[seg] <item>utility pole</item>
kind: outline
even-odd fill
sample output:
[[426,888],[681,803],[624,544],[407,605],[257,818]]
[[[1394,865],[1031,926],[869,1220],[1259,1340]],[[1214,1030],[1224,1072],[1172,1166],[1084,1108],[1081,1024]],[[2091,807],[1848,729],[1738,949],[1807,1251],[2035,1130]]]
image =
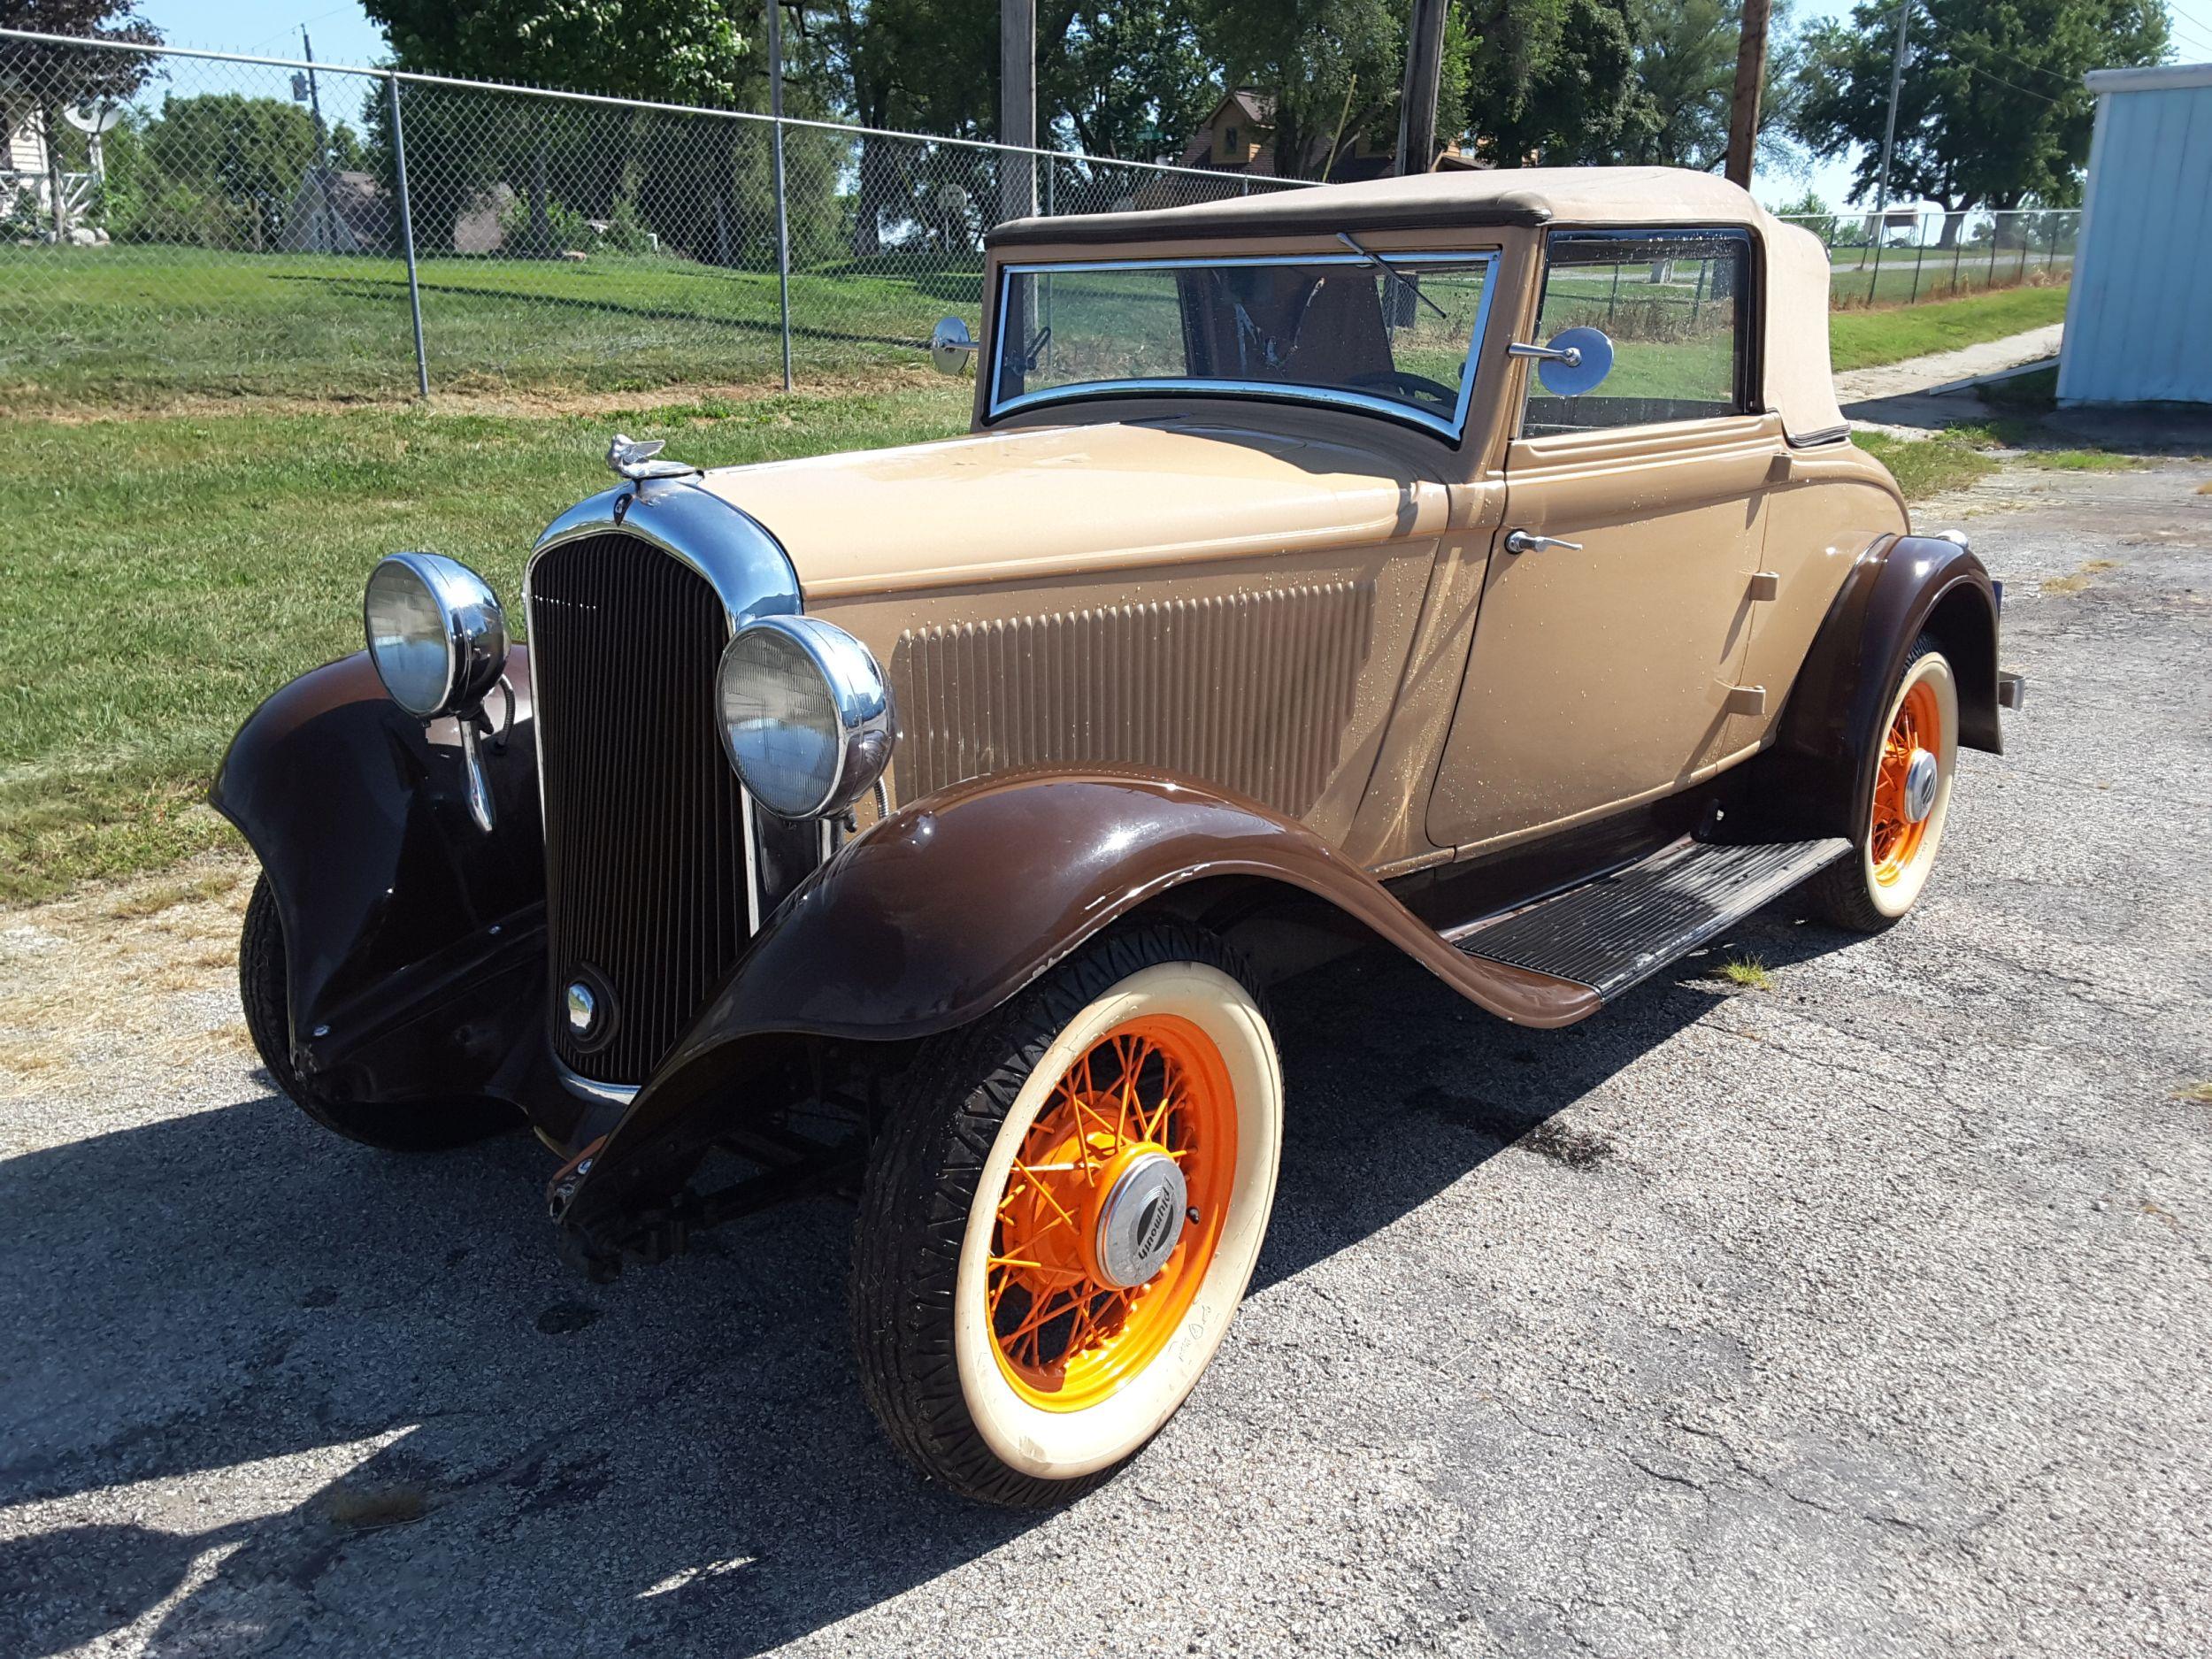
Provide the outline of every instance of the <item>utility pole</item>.
[[336,251],[340,237],[336,211],[331,191],[329,135],[320,111],[318,81],[308,29],[302,25],[303,58],[307,64],[307,83],[316,146],[313,173],[322,205],[324,220],[319,237],[331,244],[321,251]]
[[326,142],[326,130],[319,107],[319,88],[311,42],[306,27],[302,26],[303,56],[308,65],[307,79],[309,99],[319,150]]
[[[1026,151],[1036,148],[1035,0],[1001,0],[1000,143]],[[1034,156],[1002,150],[999,160],[1000,221],[1034,216],[1037,198]]]
[[1879,164],[1874,236],[1878,265],[1886,218],[1890,176],[1907,40],[1907,31],[1913,0],[1900,0],[1897,30],[1894,42],[1893,71],[1885,135]]
[[772,130],[772,169],[779,280],[782,381],[786,393],[793,389],[789,284],[790,256],[786,180],[783,113],[783,64],[780,17],[783,0],[769,0],[767,17]]
[[1738,59],[1733,85],[1730,130],[1724,172],[1728,180],[1747,189],[1750,188],[1760,119],[1760,105],[1768,54],[1770,0],[1744,0]]
[[1413,0],[1395,155],[1395,172],[1400,175],[1428,172],[1436,157],[1435,132],[1440,89],[1440,65],[1447,9],[1445,0]]

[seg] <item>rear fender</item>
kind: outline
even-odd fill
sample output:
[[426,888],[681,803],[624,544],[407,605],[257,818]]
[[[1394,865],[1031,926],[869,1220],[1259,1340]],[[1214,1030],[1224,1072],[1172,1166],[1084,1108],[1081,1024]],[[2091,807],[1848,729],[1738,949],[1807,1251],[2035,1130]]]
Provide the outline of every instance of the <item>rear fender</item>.
[[444,1099],[487,1094],[523,1100],[521,1077],[542,1047],[543,873],[527,648],[516,645],[506,666],[517,705],[506,739],[481,743],[495,811],[490,834],[475,826],[465,799],[457,726],[451,718],[423,724],[391,702],[365,653],[304,674],[268,698],[235,735],[211,789],[210,803],[238,828],[257,856],[275,897],[286,941],[294,1066],[324,1090],[357,1102]]
[[1253,878],[1316,896],[1417,959],[1473,1002],[1507,1020],[1543,1028],[1571,1024],[1600,1005],[1588,987],[1470,957],[1454,949],[1370,875],[1304,826],[1250,801],[1192,780],[1102,770],[1012,773],[965,784],[906,806],[849,844],[807,880],[766,924],[720,991],[634,1101],[583,1174],[563,1187],[563,1220],[587,1234],[665,1194],[776,1039],[797,1036],[882,1042],[926,1037],[968,1024],[998,1006],[1122,916],[1179,887],[1216,878]]
[[1869,758],[1885,738],[1886,704],[1908,655],[1923,634],[1933,635],[1950,661],[1958,685],[1961,746],[2001,754],[1997,675],[1999,611],[1997,593],[1980,559],[1962,544],[1938,538],[1903,536],[1879,541],[1854,565],[1816,635],[1782,710],[1776,741],[1744,778],[1747,814],[1755,836],[1854,834],[1870,815],[1873,768]]

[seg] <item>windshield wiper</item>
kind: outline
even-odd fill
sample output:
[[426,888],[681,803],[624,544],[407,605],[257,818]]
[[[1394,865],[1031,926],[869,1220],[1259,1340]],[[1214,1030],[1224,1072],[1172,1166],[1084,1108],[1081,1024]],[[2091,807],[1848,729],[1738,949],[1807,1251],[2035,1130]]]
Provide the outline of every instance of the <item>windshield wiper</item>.
[[1417,282],[1392,263],[1366,247],[1348,233],[1339,231],[1337,239],[1353,250],[1377,268],[1399,283],[1416,298],[1448,324],[1452,319],[1442,308],[1420,290]]

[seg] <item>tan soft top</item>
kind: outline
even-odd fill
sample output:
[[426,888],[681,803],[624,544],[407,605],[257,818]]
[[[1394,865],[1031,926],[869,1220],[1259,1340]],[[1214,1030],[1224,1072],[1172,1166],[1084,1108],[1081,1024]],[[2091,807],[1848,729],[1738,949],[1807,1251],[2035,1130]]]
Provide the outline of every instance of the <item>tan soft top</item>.
[[1770,221],[1747,192],[1722,178],[1682,169],[1647,167],[1456,170],[1306,188],[1280,188],[1249,196],[1164,209],[1009,221],[989,233],[989,247],[1168,239],[1218,234],[1295,234],[1309,231],[1448,228],[1463,226],[1624,225],[1765,225]]
[[1001,225],[986,240],[993,250],[1171,242],[1210,237],[1496,227],[1743,227],[1758,238],[1764,250],[1767,288],[1762,345],[1765,405],[1781,414],[1789,436],[1797,442],[1840,435],[1847,427],[1833,393],[1825,319],[1830,309],[1829,262],[1818,237],[1766,214],[1747,191],[1720,177],[1683,169],[1647,167],[1460,170],[1304,188],[1277,188],[1261,194],[1166,209],[1019,219]]

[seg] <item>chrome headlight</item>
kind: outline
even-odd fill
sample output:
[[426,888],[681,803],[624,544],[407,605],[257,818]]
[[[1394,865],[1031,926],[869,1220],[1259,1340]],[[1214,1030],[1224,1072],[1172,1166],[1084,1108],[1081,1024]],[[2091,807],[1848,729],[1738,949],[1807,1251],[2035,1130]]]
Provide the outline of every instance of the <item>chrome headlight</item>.
[[888,764],[895,739],[891,698],[874,657],[856,638],[827,622],[803,616],[776,616],[757,619],[740,628],[722,654],[718,676],[718,700],[725,747],[744,786],[768,810],[786,818],[821,817],[844,810],[872,786]]
[[404,552],[388,556],[378,563],[366,585],[364,610],[368,653],[390,695],[406,711],[425,720],[475,708],[497,684],[508,657],[509,638],[502,608],[488,583],[459,562],[431,553]]

